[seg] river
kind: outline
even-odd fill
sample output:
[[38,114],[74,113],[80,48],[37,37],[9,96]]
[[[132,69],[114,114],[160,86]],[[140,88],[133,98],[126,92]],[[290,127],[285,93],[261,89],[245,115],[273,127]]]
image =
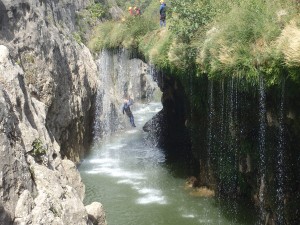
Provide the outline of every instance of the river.
[[137,127],[135,128],[127,128],[111,136],[100,142],[95,143],[89,154],[82,163],[79,168],[84,183],[86,187],[86,195],[84,203],[89,204],[94,201],[98,201],[102,203],[106,212],[107,221],[109,225],[178,225],[219,224],[223,225],[232,224],[253,224],[249,218],[238,220],[227,214],[222,211],[214,198],[196,197],[189,194],[191,190],[186,190],[185,185],[185,179],[177,175],[172,168],[165,160],[165,156],[162,150],[148,143],[147,138],[147,133],[143,132],[142,128],[145,123],[162,108],[161,103],[150,103],[146,104],[138,104],[132,108]]

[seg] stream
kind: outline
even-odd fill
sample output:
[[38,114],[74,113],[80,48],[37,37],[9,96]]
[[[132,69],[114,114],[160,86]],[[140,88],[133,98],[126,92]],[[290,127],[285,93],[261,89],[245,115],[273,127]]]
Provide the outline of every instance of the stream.
[[110,136],[99,142],[94,144],[89,154],[82,163],[79,168],[80,173],[86,188],[86,195],[84,203],[89,204],[95,201],[99,201],[103,204],[106,214],[108,225],[177,225],[218,224],[222,225],[233,224],[255,224],[251,219],[251,215],[247,211],[238,219],[230,214],[224,213],[217,202],[214,198],[197,197],[190,195],[191,190],[185,189],[185,178],[174,172],[173,167],[166,162],[165,156],[162,150],[148,143],[147,138],[147,134],[142,129],[143,125],[162,108],[161,103],[150,103],[146,104],[135,104],[132,109],[137,128],[127,128]]

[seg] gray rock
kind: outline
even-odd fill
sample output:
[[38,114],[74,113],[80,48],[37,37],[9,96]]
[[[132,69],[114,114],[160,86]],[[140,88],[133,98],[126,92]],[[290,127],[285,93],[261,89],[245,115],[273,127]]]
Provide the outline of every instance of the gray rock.
[[93,225],[107,225],[105,214],[102,204],[98,202],[94,202],[85,207],[88,214],[88,217],[90,221]]
[[62,166],[64,169],[67,179],[68,185],[69,185],[75,189],[78,195],[83,202],[85,192],[85,188],[84,184],[83,184],[79,173],[75,165],[72,161],[65,159],[60,162],[62,162]]

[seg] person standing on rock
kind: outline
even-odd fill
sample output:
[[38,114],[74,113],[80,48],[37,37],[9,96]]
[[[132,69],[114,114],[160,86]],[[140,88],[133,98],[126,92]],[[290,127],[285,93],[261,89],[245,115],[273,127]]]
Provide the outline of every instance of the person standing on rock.
[[123,113],[123,115],[125,110],[127,116],[129,117],[131,125],[134,127],[136,127],[135,123],[134,122],[134,118],[132,113],[130,109],[130,106],[133,105],[133,101],[130,97],[129,95],[128,97],[124,99],[124,102],[122,110]]

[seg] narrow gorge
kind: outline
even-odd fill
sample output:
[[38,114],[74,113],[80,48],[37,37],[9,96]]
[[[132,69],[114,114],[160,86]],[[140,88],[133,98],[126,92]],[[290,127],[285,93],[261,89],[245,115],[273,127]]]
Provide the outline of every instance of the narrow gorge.
[[[232,225],[300,225],[300,94],[299,90],[300,8],[298,1],[276,0],[272,3],[258,0],[244,1],[186,0],[155,1],[149,0],[132,1],[112,0],[0,0],[0,224],[7,225],[107,225],[151,225],[213,224]],[[123,100],[128,95],[135,101],[131,107],[137,127],[132,129],[128,117],[122,113]],[[167,27],[159,27],[159,8],[167,2]],[[139,14],[131,14],[136,7],[140,7]]]

